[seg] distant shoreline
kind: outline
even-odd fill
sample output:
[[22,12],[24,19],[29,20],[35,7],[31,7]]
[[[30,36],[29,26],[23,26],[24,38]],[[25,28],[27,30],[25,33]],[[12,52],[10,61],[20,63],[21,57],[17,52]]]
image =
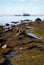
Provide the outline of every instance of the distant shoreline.
[[[24,16],[22,15],[0,15],[1,16]],[[44,16],[44,15],[29,15],[30,16]],[[27,15],[27,16],[28,16],[28,15]]]

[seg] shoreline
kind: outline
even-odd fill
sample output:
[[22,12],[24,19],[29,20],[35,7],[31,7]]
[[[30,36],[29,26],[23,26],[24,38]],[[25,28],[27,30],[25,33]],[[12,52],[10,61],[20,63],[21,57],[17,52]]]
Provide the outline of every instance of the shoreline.
[[[20,62],[20,59],[21,59],[21,62],[20,65],[22,64],[23,61],[22,60],[25,60],[26,59],[26,62],[25,62],[26,64],[31,62],[27,62],[28,59],[29,61],[33,59],[30,59],[31,58],[33,57],[33,58],[36,57],[38,55],[39,56],[40,53],[42,55],[44,54],[44,22],[42,22],[42,20],[40,18],[37,18],[35,21],[35,22],[25,22],[25,21],[29,21],[29,20],[23,20],[21,21],[21,24],[18,24],[18,25],[14,25],[17,24],[18,22],[16,23],[16,22],[12,22],[13,25],[10,26],[10,24],[7,23],[4,27],[3,26],[0,26],[0,60],[4,58],[3,56],[5,56],[5,55],[9,56],[8,54],[10,54],[9,52],[12,50],[22,55],[17,57],[11,57],[10,60],[12,64],[15,65],[15,62],[16,64],[19,65],[19,64],[17,64],[17,61],[18,61],[18,63]],[[12,52],[12,55],[14,55],[14,53]],[[42,60],[41,60],[41,63],[42,63]],[[36,60],[35,58],[34,60]],[[40,37],[38,38],[38,37]],[[3,51],[5,51],[3,52]],[[35,56],[33,57],[33,56]],[[31,57],[29,58],[29,57]],[[24,59],[24,58],[26,58]],[[17,60],[17,59],[19,59]],[[30,32],[31,32],[31,33]],[[17,54],[16,54],[17,55]],[[11,55],[10,55],[11,56]],[[42,57],[43,57],[43,56]],[[40,58],[40,57],[39,57]],[[38,58],[37,59],[38,59]],[[43,59],[43,58],[42,58]],[[30,60],[29,59],[30,59]],[[3,61],[4,62],[4,61]],[[39,63],[39,62],[38,63]],[[1,64],[1,63],[0,64]]]

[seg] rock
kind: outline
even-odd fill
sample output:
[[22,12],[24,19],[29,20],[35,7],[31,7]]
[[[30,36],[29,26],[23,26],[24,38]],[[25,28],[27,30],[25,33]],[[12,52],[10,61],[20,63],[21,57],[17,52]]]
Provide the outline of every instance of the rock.
[[7,44],[5,44],[2,46],[2,50],[3,49],[7,48]]

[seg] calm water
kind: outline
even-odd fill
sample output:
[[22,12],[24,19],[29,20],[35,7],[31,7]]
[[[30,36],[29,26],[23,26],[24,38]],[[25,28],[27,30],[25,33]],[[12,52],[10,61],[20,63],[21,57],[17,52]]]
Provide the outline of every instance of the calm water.
[[0,24],[11,23],[13,20],[14,22],[19,21],[20,23],[20,20],[29,19],[29,20],[33,20],[33,21],[37,18],[39,17],[40,18],[43,20],[44,20],[44,16],[0,16]]

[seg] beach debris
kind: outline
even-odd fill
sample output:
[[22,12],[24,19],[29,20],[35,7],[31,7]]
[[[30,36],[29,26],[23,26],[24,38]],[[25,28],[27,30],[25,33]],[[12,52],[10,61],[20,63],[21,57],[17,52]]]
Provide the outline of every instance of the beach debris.
[[26,33],[29,37],[37,39],[40,39],[38,36],[32,33]]
[[7,48],[7,44],[5,44],[2,46],[2,50],[3,49]]
[[34,27],[27,26],[24,28],[29,29],[33,29]]
[[19,29],[19,31],[16,35],[16,36],[25,35],[26,34],[25,30],[21,31]]

